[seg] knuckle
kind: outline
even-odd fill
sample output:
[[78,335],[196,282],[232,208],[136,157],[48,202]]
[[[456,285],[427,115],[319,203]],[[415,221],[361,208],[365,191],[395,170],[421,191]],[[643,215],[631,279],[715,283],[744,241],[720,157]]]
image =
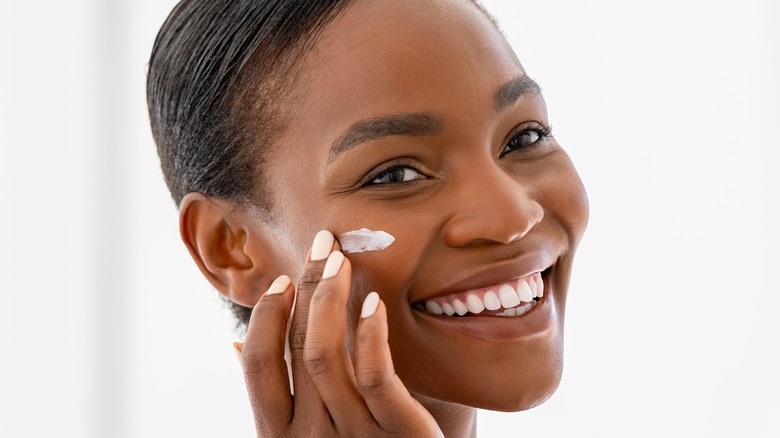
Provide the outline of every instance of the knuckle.
[[375,396],[380,394],[385,391],[385,390],[392,381],[392,377],[390,374],[380,371],[364,370],[358,374],[356,379],[359,390],[362,394],[370,396]]
[[291,351],[295,351],[299,352],[304,349],[306,342],[306,330],[305,326],[303,327],[297,327],[291,331],[290,336],[289,346]]
[[270,369],[272,369],[274,362],[278,360],[274,355],[267,351],[258,350],[250,348],[245,348],[242,354],[244,373],[248,375],[262,375],[268,373]]
[[302,276],[300,277],[298,290],[311,292],[315,289],[321,280],[322,273],[321,271],[321,267],[312,266],[308,266],[303,272]]
[[304,349],[303,360],[307,370],[312,375],[321,375],[329,373],[334,362],[333,356],[328,349],[321,345],[309,345]]

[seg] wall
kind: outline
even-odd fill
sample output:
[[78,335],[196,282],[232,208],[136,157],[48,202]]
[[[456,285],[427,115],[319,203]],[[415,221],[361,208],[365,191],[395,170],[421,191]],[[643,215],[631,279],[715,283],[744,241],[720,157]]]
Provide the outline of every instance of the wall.
[[[565,377],[557,394],[542,407],[520,414],[480,413],[480,436],[600,437],[711,436],[777,436],[780,432],[780,387],[776,313],[780,300],[773,275],[780,262],[780,178],[777,173],[780,111],[780,6],[774,1],[528,2],[487,0],[530,74],[542,84],[559,141],[567,148],[585,181],[591,200],[591,225],[581,247],[568,306]],[[4,54],[0,91],[0,179],[3,299],[0,309],[0,436],[147,437],[252,436],[251,416],[233,350],[230,319],[178,240],[177,213],[164,187],[148,127],[144,96],[145,67],[154,36],[174,2],[169,0],[103,1],[76,0],[69,2],[17,2],[0,5],[0,53]]]

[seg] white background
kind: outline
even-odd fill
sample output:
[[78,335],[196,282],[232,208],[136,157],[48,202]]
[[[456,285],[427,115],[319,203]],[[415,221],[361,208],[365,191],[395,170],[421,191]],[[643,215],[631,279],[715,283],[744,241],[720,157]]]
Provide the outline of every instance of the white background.
[[[529,72],[543,85],[558,140],[569,150],[589,191],[592,221],[580,249],[567,313],[566,370],[560,389],[549,402],[529,412],[512,414],[480,413],[480,436],[599,437],[780,436],[779,294],[775,273],[780,263],[780,53],[780,3],[773,1],[487,1]],[[231,320],[178,241],[176,210],[163,183],[147,121],[144,89],[146,64],[155,34],[175,2],[170,0],[4,2],[0,9],[0,222],[0,291],[0,437],[251,437],[252,421],[238,365],[233,355]]]

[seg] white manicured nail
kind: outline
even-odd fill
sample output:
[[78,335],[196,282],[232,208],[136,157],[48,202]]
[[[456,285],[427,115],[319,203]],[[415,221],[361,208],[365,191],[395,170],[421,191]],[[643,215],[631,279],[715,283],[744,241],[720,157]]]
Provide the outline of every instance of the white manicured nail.
[[281,275],[272,282],[267,291],[265,295],[269,295],[278,294],[284,292],[291,283],[291,279],[285,275]]
[[322,277],[323,280],[331,278],[335,276],[338,272],[344,260],[344,255],[339,251],[334,251],[328,257],[327,261],[323,270]]
[[328,230],[322,230],[317,233],[313,242],[310,259],[314,261],[322,260],[328,257],[334,244],[334,236]]
[[361,318],[365,319],[375,313],[378,307],[379,301],[379,295],[375,292],[370,292],[366,297],[363,304],[361,314]]

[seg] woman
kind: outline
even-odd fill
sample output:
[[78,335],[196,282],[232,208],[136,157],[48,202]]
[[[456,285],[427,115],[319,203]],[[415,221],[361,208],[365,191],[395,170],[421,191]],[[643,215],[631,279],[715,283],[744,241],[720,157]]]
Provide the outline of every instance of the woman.
[[[544,99],[487,13],[471,0],[236,1],[184,0],[176,7],[160,32],[150,62],[148,97],[151,121],[168,186],[180,209],[181,236],[202,273],[233,306],[239,319],[248,325],[245,343],[238,346],[259,436],[471,436],[475,435],[475,408],[511,411],[531,408],[550,397],[561,377],[564,309],[573,256],[587,223],[587,196],[569,159],[551,135]],[[340,239],[362,228],[389,239],[378,250],[343,254]],[[290,341],[290,369],[284,360],[285,340]]]

